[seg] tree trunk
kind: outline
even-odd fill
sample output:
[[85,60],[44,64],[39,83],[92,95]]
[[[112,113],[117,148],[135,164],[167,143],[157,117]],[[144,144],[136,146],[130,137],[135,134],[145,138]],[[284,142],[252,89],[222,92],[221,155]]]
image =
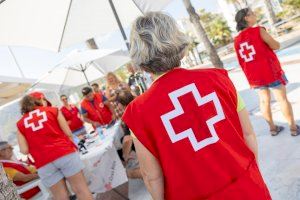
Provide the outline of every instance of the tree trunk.
[[236,12],[238,12],[241,8],[240,4],[238,2],[234,2],[236,3],[233,3],[233,5],[235,9]]
[[183,2],[189,14],[191,23],[192,23],[195,28],[197,35],[198,39],[203,42],[204,45],[212,63],[216,68],[223,68],[223,64],[220,58],[217,53],[216,49],[215,48],[210,41],[203,27],[200,22],[200,18],[198,14],[196,13],[194,8],[191,4],[190,0],[183,0]]
[[190,50],[192,51],[190,51],[195,62],[194,61],[195,65],[198,65],[198,63],[196,55],[194,51],[194,47],[193,49]]
[[276,29],[274,25],[277,21],[275,13],[273,9],[272,4],[270,0],[264,0],[264,4],[265,4],[267,10],[267,14],[268,20],[271,26],[272,31],[275,31],[276,33]]
[[99,49],[98,44],[97,46],[96,42],[94,38],[92,38],[86,41],[87,48],[88,47],[90,49]]
[[248,1],[247,0],[243,0],[244,7],[248,7],[249,5]]

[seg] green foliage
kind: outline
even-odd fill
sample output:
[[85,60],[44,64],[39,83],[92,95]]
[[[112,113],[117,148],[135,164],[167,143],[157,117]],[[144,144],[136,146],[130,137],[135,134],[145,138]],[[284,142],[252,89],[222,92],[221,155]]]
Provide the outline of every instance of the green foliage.
[[127,80],[129,75],[127,71],[125,66],[121,67],[114,72],[121,80],[126,82],[126,80]]
[[258,7],[260,8],[257,8],[253,11],[257,17],[257,21],[258,23],[263,20],[265,15],[264,10],[262,7]]
[[232,42],[232,38],[231,33],[232,33],[227,23],[222,16],[222,15],[205,11],[203,8],[201,11],[200,9],[200,20],[204,27],[206,31],[208,36],[216,47],[219,47],[224,46]]
[[300,8],[300,0],[284,0],[283,3],[283,5],[286,5],[298,10],[299,12]]
[[277,17],[280,18],[287,18],[299,13],[300,11],[300,0],[284,0],[282,3],[283,11],[277,14]]

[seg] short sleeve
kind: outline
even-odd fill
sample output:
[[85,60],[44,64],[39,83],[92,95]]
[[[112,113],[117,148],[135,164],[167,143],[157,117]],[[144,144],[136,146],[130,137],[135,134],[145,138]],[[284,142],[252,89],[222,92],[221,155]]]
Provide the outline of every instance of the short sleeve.
[[108,100],[106,96],[104,95],[102,95],[102,101],[104,102]]
[[243,99],[240,95],[241,94],[237,93],[237,112],[239,112],[243,110],[246,106],[245,107],[245,103]]
[[81,106],[80,113],[83,115],[87,113],[87,111],[82,107]]

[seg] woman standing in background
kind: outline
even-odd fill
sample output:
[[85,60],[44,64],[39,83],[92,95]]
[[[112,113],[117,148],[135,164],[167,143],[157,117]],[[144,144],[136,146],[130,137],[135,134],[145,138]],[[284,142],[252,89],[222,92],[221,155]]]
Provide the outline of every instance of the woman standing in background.
[[129,90],[130,92],[130,89],[128,85],[120,80],[114,73],[111,72],[107,74],[106,78],[107,82],[106,93],[105,93],[108,100],[112,103],[115,114],[117,119],[119,119],[121,118],[124,111],[124,108],[120,107],[116,101],[117,94],[122,90]]
[[257,89],[260,101],[260,108],[263,115],[269,126],[271,135],[274,136],[278,135],[284,128],[283,126],[276,125],[273,120],[271,108],[271,95],[270,91],[272,90],[276,100],[280,104],[281,110],[289,125],[291,134],[292,136],[296,136],[300,134],[300,127],[295,122],[292,107],[287,97],[286,86],[288,82],[277,56],[274,51],[280,49],[280,43],[275,40],[271,35],[269,35],[264,27],[256,26],[257,18],[254,12],[248,8],[244,8],[237,12],[235,19],[237,23],[237,31],[239,31],[239,35],[234,39],[234,45],[239,62],[247,78],[251,88]]

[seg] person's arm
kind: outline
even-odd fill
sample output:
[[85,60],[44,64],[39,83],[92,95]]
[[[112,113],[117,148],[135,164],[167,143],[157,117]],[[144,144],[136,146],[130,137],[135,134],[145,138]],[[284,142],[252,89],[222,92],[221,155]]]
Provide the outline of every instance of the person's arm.
[[112,95],[111,92],[112,91],[108,88],[106,89],[106,93],[105,97],[108,101],[112,102],[116,100],[116,95]]
[[122,88],[126,90],[131,91],[130,87],[127,83],[123,82],[121,84]]
[[131,136],[129,135],[125,135],[123,139],[122,145],[123,157],[125,161],[126,163],[130,157],[131,149],[132,151],[133,140]]
[[155,157],[150,153],[138,139],[134,138],[133,140],[136,150],[140,166],[141,173],[146,186],[151,195],[154,200],[163,200],[164,198],[164,180],[162,171],[159,163]]
[[112,114],[112,118],[113,120],[116,119],[115,111],[111,103],[107,97],[105,96],[102,97],[103,104],[107,106]]
[[87,113],[82,113],[82,115],[84,122],[92,124],[95,128],[96,127],[100,126],[100,123],[98,122],[94,122],[96,121],[91,120],[87,117]]
[[260,33],[261,37],[266,44],[268,44],[268,45],[271,49],[276,50],[280,49],[280,43],[277,41],[269,34],[268,33],[264,28],[260,28]]
[[21,134],[19,130],[17,130],[17,138],[20,150],[21,153],[25,155],[29,154],[29,151],[28,144],[25,138],[22,133]]
[[113,120],[117,118],[116,117],[115,111],[112,105],[109,101],[105,101],[104,104],[105,105],[107,106],[112,114],[112,118]]
[[256,159],[258,162],[258,147],[255,133],[254,132],[252,125],[250,121],[248,112],[245,107],[242,110],[238,112],[239,119],[241,124],[244,138],[245,141],[250,150],[254,153]]
[[13,181],[17,181],[28,182],[39,178],[38,174],[37,173],[29,174],[25,174],[21,172],[18,172],[14,175],[13,180]]
[[73,143],[73,136],[68,124],[61,112],[62,111],[58,111],[58,114],[57,119],[60,127],[63,131],[70,139]]

